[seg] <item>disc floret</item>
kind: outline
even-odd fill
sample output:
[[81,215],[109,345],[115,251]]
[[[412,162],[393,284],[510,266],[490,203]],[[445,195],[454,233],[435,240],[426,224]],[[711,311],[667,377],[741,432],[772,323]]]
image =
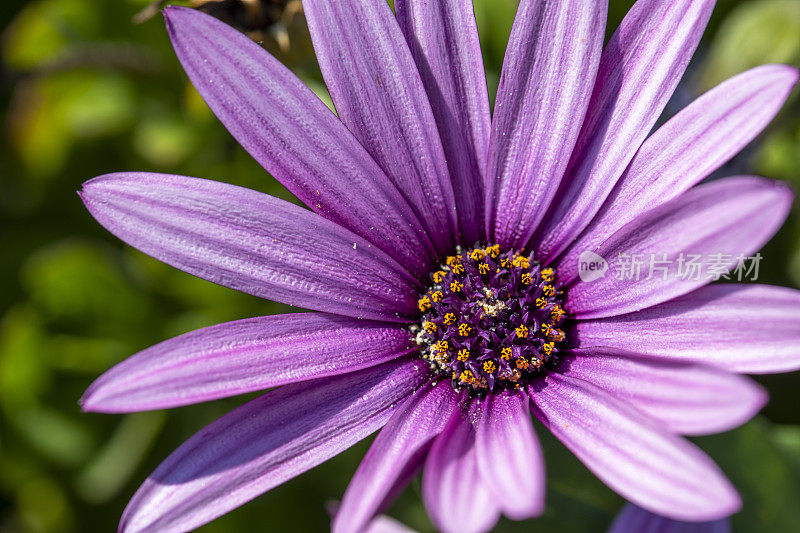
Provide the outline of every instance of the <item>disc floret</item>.
[[431,285],[418,302],[423,321],[413,329],[424,358],[429,361],[433,370],[452,379],[454,386],[476,393],[519,387],[554,359],[565,342],[565,333],[561,327],[566,315],[563,306],[563,294],[552,268],[542,268],[531,258],[515,252],[501,252],[499,245],[466,249],[458,248],[431,276]]

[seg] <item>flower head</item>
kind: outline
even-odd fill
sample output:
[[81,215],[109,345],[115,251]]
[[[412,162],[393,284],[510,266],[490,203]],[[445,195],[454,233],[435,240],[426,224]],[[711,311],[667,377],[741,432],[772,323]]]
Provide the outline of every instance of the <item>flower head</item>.
[[[521,1],[509,43],[493,116],[490,111],[471,0],[395,0],[396,16],[383,0],[304,0],[304,12],[338,118],[286,68],[239,32],[197,11],[169,7],[165,12],[169,33],[183,67],[208,104],[237,140],[310,210],[246,189],[197,178],[124,172],[85,182],[80,196],[96,219],[119,238],[168,264],[222,285],[315,312],[246,319],[189,333],[136,354],[99,377],[81,401],[86,411],[119,412],[167,408],[274,387],[210,425],[171,454],[135,494],[122,518],[122,531],[191,530],[328,459],[380,429],[342,500],[333,530],[360,531],[420,467],[423,498],[433,521],[443,531],[487,531],[502,513],[516,520],[539,515],[544,508],[544,464],[530,412],[608,485],[641,508],[676,520],[713,521],[737,511],[740,497],[711,459],[682,437],[728,430],[753,416],[765,402],[764,391],[739,373],[780,372],[799,368],[800,293],[787,289],[751,284],[708,285],[711,279],[677,277],[674,265],[687,253],[720,254],[723,274],[737,266],[736,256],[755,253],[782,224],[793,198],[788,188],[757,177],[735,177],[695,186],[755,137],[778,110],[798,78],[795,69],[774,65],[756,68],[721,84],[649,134],[689,61],[713,8],[713,0],[639,0],[604,49],[606,4],[595,0]],[[640,255],[656,254],[671,265],[661,275],[581,277],[580,256],[587,250],[618,270]]]

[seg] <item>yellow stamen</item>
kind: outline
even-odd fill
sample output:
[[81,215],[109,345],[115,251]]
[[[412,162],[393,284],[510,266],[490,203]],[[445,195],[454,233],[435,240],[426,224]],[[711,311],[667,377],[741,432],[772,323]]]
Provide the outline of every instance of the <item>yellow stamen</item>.
[[529,259],[523,256],[518,255],[513,259],[512,264],[514,267],[519,268],[527,269],[530,265]]
[[441,283],[444,279],[446,275],[447,274],[443,271],[436,271],[432,276],[434,283]]
[[463,371],[462,371],[459,377],[459,381],[462,383],[466,383],[471,384],[475,382],[475,380],[474,376],[470,370],[465,370]]
[[512,348],[510,347],[506,347],[501,350],[501,358],[507,360],[511,358],[512,354]]
[[445,325],[449,325],[453,324],[456,320],[454,313],[446,313],[444,317],[443,322]]
[[489,265],[485,263],[481,263],[478,267],[480,274],[484,275],[489,273],[491,269]]
[[460,350],[459,351],[457,357],[459,361],[465,362],[469,359],[470,355],[470,351],[464,348]]
[[437,331],[438,328],[436,323],[432,322],[426,322],[424,326],[425,330],[429,333],[433,333]]
[[550,285],[546,285],[542,287],[542,291],[544,295],[548,297],[552,297],[555,293],[555,288]]
[[496,369],[496,365],[493,361],[489,360],[488,360],[483,363],[483,367],[484,371],[490,374],[494,373]]
[[556,345],[552,342],[547,342],[549,343],[545,343],[542,347],[542,350],[545,354],[550,355],[553,351]]
[[522,370],[526,370],[530,367],[530,363],[526,357],[520,357],[518,358],[517,358],[515,363],[516,363],[517,368]]
[[458,329],[460,337],[461,336],[468,336],[471,330],[471,327],[467,324],[463,323],[461,324],[460,324]]
[[540,273],[543,281],[548,282],[549,282],[553,281],[554,277],[554,270],[551,268],[544,268],[546,269],[542,269]]
[[500,249],[499,245],[494,245],[486,248],[485,250],[490,257],[495,258],[499,255],[500,251]]
[[420,299],[418,303],[419,311],[423,312],[430,308],[431,306],[431,302],[430,298],[426,295],[421,298]]
[[525,325],[521,325],[515,329],[516,333],[519,338],[527,338],[529,332],[528,328]]
[[450,287],[451,291],[455,292],[459,292],[463,289],[463,284],[457,280],[453,280],[455,281],[452,281]]
[[481,249],[475,249],[470,252],[469,257],[474,261],[479,261],[483,259],[486,255],[485,251]]
[[441,301],[443,296],[442,292],[437,290],[432,293],[431,293],[430,297],[433,302],[439,302]]
[[521,282],[526,285],[527,285],[531,284],[532,280],[530,273],[524,273],[521,278]]

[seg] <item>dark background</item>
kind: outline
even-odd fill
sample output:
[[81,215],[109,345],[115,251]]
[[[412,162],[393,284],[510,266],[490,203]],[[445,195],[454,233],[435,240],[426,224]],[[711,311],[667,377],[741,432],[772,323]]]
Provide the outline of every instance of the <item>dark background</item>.
[[[95,377],[127,355],[182,332],[228,320],[285,311],[284,307],[225,289],[178,272],[120,243],[90,218],[75,193],[83,180],[118,170],[158,171],[220,179],[289,199],[289,195],[246,154],[222,128],[187,81],[169,45],[160,15],[136,25],[131,19],[148,4],[148,0],[4,0],[0,4],[0,85],[3,119],[0,170],[0,532],[78,532],[113,531],[126,502],[147,474],[175,447],[207,423],[244,401],[239,398],[162,412],[114,416],[81,413],[76,401]],[[760,378],[773,398],[761,417],[734,432],[696,440],[717,459],[744,495],[745,509],[733,520],[737,531],[796,531],[800,520],[800,374]],[[776,62],[800,65],[800,0],[721,0],[686,77],[665,114],[672,114],[699,94],[732,75],[758,64]],[[370,440],[203,528],[207,531],[322,531],[329,525],[324,502],[340,497]],[[623,503],[539,426],[548,468],[548,507],[544,517],[527,523],[501,522],[500,531],[602,531]],[[800,106],[795,94],[771,127],[725,170],[725,174],[756,173],[800,185]],[[252,34],[326,98],[301,15],[279,9],[247,23]],[[491,92],[495,90],[504,49],[516,5],[514,0],[475,0]],[[762,282],[800,287],[800,219],[797,207],[782,231],[763,252]],[[388,513],[420,530],[431,531],[415,482]],[[633,2],[612,0],[609,28],[614,28]]]

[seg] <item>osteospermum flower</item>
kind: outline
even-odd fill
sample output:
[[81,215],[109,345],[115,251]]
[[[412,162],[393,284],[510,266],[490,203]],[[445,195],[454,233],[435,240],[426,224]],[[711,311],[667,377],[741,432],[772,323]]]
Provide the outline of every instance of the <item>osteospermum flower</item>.
[[[165,11],[171,41],[191,81],[236,139],[310,210],[247,189],[195,178],[133,172],[102,176],[85,183],[80,196],[97,221],[130,245],[189,273],[240,291],[316,311],[243,320],[188,333],[136,354],[99,378],[82,398],[85,410],[116,413],[178,406],[276,387],[206,427],[167,457],[136,493],[121,519],[123,531],[174,531],[195,528],[311,468],[382,428],[343,496],[333,530],[358,532],[422,468],[422,497],[435,526],[444,531],[486,531],[502,513],[516,520],[539,515],[544,507],[545,468],[530,412],[606,484],[643,509],[680,521],[711,521],[734,513],[740,506],[738,494],[710,458],[683,437],[727,430],[752,417],[765,403],[765,393],[742,373],[780,372],[800,368],[800,292],[755,284],[709,284],[709,276],[677,276],[685,256],[714,254],[717,274],[724,274],[762,246],[783,222],[793,198],[787,187],[758,177],[738,176],[694,187],[755,137],[775,114],[798,79],[795,69],[774,65],[749,70],[705,94],[648,137],[699,41],[714,2],[706,0],[639,0],[603,49],[606,7],[600,0],[522,1],[515,19],[492,118],[471,1],[396,0],[396,17],[384,0],[305,0],[309,29],[338,117],[290,72],[256,44],[209,16],[180,7]],[[656,254],[664,271],[648,276],[612,275],[628,258]],[[579,259],[587,250],[604,260],[605,275],[580,276]]]
[[[706,522],[687,522],[677,521],[661,516],[656,515],[629,503],[619,513],[607,533],[730,533],[731,528],[730,519],[722,519]],[[380,531],[387,533],[403,533],[403,525],[385,516],[379,516],[372,522],[371,526],[376,533]],[[392,526],[396,529],[387,529]]]

